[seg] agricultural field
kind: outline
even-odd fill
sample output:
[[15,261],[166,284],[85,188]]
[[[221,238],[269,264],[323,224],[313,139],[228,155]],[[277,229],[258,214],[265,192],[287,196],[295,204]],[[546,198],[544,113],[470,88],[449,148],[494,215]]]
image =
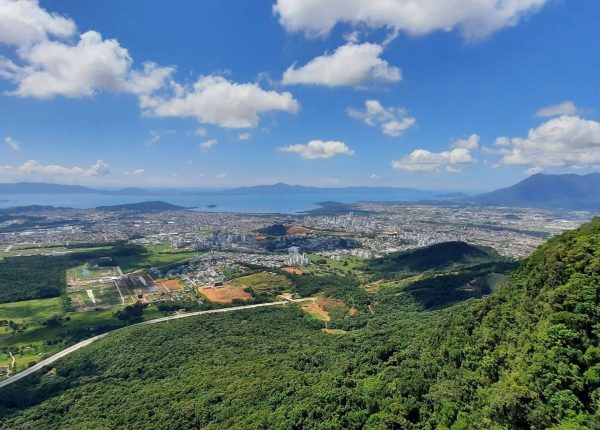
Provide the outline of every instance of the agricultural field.
[[251,301],[253,298],[251,294],[245,291],[244,287],[240,285],[226,284],[221,287],[198,287],[197,289],[198,293],[207,298],[208,301],[221,304],[229,304],[234,301]]
[[160,292],[169,293],[184,290],[185,287],[181,283],[179,279],[160,279],[155,281],[157,287]]
[[103,308],[110,307],[124,303],[124,300],[121,296],[114,281],[101,283],[97,282],[88,284],[82,287],[76,289],[69,287],[68,289],[67,296],[70,300],[72,306],[78,311],[86,311],[101,307]]
[[153,278],[148,273],[138,272],[140,273],[130,274],[119,279],[117,283],[119,290],[124,297],[126,303],[131,304],[139,300],[143,303],[150,303],[160,299],[160,291]]
[[89,263],[67,270],[67,288],[66,295],[74,311],[83,311],[92,310],[96,308],[106,308],[125,303],[116,285],[116,280],[119,274],[116,267],[99,267],[90,263]]

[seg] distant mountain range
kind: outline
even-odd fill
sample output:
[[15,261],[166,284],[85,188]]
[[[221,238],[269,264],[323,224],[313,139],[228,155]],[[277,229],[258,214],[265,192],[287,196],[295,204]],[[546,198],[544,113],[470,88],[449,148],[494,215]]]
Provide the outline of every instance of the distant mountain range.
[[119,195],[166,195],[189,194],[189,191],[172,189],[147,189],[134,187],[112,190],[108,190],[96,189],[84,186],[56,184],[39,182],[20,182],[16,183],[0,183],[0,195],[21,194],[96,194]]
[[512,186],[471,198],[474,202],[487,205],[497,205],[529,207],[575,209],[596,210],[600,209],[600,173],[592,173],[587,175],[566,174],[558,175],[536,174]]
[[346,187],[321,187],[294,185],[290,185],[283,183],[278,183],[270,185],[264,185],[245,187],[241,187],[218,192],[221,194],[259,195],[282,194],[322,194],[331,193],[346,194],[370,192],[377,193],[387,193],[391,195],[405,193],[422,193],[424,197],[432,197],[437,193],[433,191],[419,190],[410,188],[392,187],[370,187],[366,186]]
[[0,183],[0,195],[5,194],[98,194],[121,195],[213,195],[217,194],[250,195],[295,194],[308,194],[341,193],[345,194],[367,192],[380,193],[399,194],[408,192],[413,193],[422,193],[424,197],[433,197],[437,192],[407,188],[387,187],[346,187],[340,188],[291,185],[280,183],[269,185],[265,185],[216,190],[198,189],[148,189],[135,187],[113,190],[102,190],[76,185],[66,185],[35,182],[21,182],[17,183]]
[[84,186],[74,185],[66,185],[35,182],[20,182],[16,183],[0,183],[0,194],[80,194],[99,193],[101,192]]
[[33,182],[8,183],[0,184],[0,195],[21,194],[98,194],[142,196],[147,195],[254,195],[316,194],[345,195],[356,193],[370,193],[389,196],[389,201],[402,201],[408,192],[425,202],[471,203],[491,205],[592,210],[600,210],[600,172],[585,175],[567,174],[560,175],[536,174],[512,186],[476,196],[470,197],[462,193],[441,194],[438,192],[406,188],[386,187],[363,187],[325,188],[287,184],[281,183],[221,190],[179,189],[158,189],[128,188],[116,190],[102,190],[76,185],[67,185]]
[[105,211],[129,211],[145,213],[155,212],[172,211],[188,210],[189,209],[194,209],[181,206],[174,205],[166,202],[160,201],[150,201],[148,202],[132,203],[126,204],[106,206],[100,206],[95,208],[96,210]]

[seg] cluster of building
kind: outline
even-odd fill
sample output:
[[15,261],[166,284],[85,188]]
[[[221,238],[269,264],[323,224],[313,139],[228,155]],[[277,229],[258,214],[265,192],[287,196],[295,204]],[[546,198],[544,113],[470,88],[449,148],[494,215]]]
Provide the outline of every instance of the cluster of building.
[[303,267],[309,264],[309,259],[306,253],[301,252],[300,247],[296,246],[291,246],[293,247],[288,248],[288,255],[289,253],[288,262],[288,266],[297,267]]
[[573,211],[569,212],[538,209],[476,206],[374,203],[370,202],[354,204],[355,212],[336,216],[308,216],[303,219],[304,226],[316,229],[340,231],[349,234],[361,242],[361,248],[371,251],[375,255],[410,249],[448,241],[462,241],[478,245],[491,246],[502,254],[510,257],[519,258],[527,255],[549,237],[568,229],[572,229],[591,219],[591,213]]
[[[592,217],[588,212],[564,212],[535,209],[471,206],[379,203],[357,203],[354,212],[332,216],[324,215],[302,215],[213,213],[193,211],[175,211],[142,213],[121,211],[45,208],[36,208],[34,212],[20,211],[0,225],[0,252],[14,244],[33,243],[59,243],[72,242],[103,243],[121,240],[132,240],[139,244],[170,243],[173,248],[188,248],[200,251],[217,251],[224,257],[230,251],[249,254],[251,260],[263,260],[259,256],[262,251],[282,253],[285,264],[300,266],[306,263],[305,253],[324,252],[354,255],[366,258],[446,241],[460,241],[490,246],[507,256],[520,257],[527,255],[548,237],[565,230],[574,228]],[[274,237],[262,234],[257,231],[273,225],[302,226],[297,233]],[[298,247],[298,255],[288,255],[288,249]]]
[[189,264],[181,266],[167,273],[167,276],[179,276],[187,285],[194,286],[198,286],[223,282],[225,280],[247,271],[248,267],[257,266],[272,268],[277,268],[286,267],[288,263],[288,256],[284,254],[254,253],[246,253],[215,251],[211,251],[206,253],[195,256]]

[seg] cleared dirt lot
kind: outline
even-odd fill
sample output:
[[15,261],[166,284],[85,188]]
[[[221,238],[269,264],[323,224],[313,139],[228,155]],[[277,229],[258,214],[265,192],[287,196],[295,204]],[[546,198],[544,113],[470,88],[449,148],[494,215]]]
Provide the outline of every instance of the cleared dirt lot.
[[330,321],[330,317],[328,313],[315,302],[314,302],[307,305],[303,305],[302,308],[304,311],[317,318],[326,321]]
[[312,232],[312,230],[308,228],[301,226],[296,225],[287,228],[287,234],[293,235],[294,234],[308,234]]
[[[333,313],[334,317],[338,317],[346,312],[347,308],[343,302],[339,300],[324,297],[320,297],[312,303],[302,306],[302,310],[317,318],[326,321],[330,321],[331,317],[330,313]],[[352,314],[353,316],[356,312],[356,309]]]
[[292,267],[285,267],[287,268],[283,268],[282,270],[289,273],[297,275],[302,275],[303,273],[303,271],[301,269]]
[[157,280],[156,282],[157,288],[158,286],[159,291],[164,292],[180,291],[184,289],[179,280],[175,279],[163,279],[161,280]]
[[198,287],[197,291],[206,297],[209,301],[219,303],[231,303],[235,299],[246,301],[252,300],[252,296],[244,290],[244,287],[240,286],[234,286],[227,284],[225,286],[217,288],[213,287]]

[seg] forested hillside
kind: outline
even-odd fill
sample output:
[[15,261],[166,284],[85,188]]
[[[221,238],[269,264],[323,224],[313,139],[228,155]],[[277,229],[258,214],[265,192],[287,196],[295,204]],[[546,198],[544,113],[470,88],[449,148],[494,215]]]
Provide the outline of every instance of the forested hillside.
[[552,239],[522,263],[506,282],[482,299],[473,299],[441,309],[428,309],[404,286],[382,287],[367,294],[371,305],[356,315],[364,324],[348,324],[347,331],[323,331],[324,324],[293,307],[199,317],[150,327],[134,327],[116,332],[60,362],[45,375],[35,376],[0,391],[0,429],[42,428],[47,429],[175,429],[180,428],[293,429],[600,429],[600,298],[600,218],[577,230]]
[[365,270],[374,274],[375,277],[392,278],[402,277],[433,270],[438,271],[442,270],[463,269],[470,267],[507,263],[509,261],[500,255],[492,248],[471,245],[464,242],[452,241],[432,245],[407,251],[398,252],[370,261]]

